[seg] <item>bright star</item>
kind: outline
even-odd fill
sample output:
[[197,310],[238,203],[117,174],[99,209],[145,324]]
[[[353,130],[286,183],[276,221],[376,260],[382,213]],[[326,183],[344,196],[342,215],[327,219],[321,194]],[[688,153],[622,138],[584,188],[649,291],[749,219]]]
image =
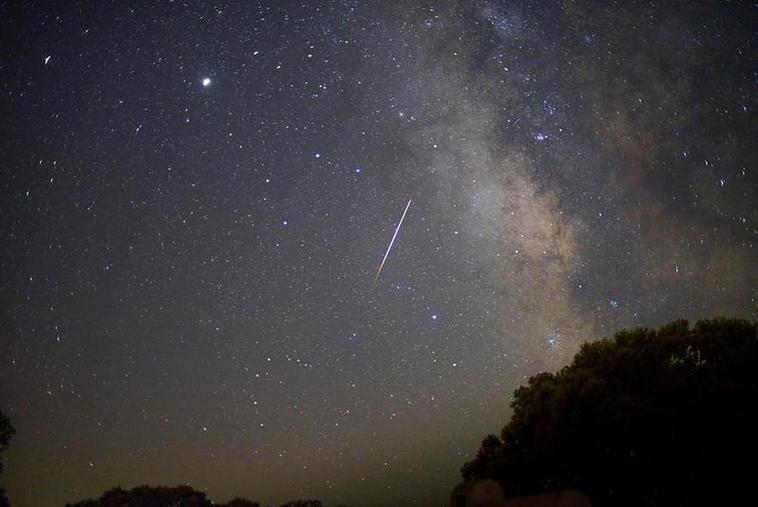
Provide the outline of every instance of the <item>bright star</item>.
[[205,77],[202,81],[202,85],[205,87],[209,87],[210,86],[212,81],[211,80],[209,77]]

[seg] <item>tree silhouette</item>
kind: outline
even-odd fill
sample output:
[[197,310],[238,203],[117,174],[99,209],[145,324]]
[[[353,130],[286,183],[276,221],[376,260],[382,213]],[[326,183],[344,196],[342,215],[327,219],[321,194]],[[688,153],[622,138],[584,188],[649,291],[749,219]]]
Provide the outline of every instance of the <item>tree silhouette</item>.
[[[64,507],[261,507],[259,503],[238,497],[221,504],[215,503],[207,499],[204,492],[197,491],[186,485],[172,487],[143,485],[127,491],[118,486],[106,492],[98,499],[89,499],[73,503],[69,503]],[[319,500],[299,500],[285,503],[282,507],[324,507]]]
[[[15,431],[7,416],[0,410],[0,454],[7,449],[9,442]],[[4,489],[0,487],[0,507],[7,507],[9,504]],[[2,472],[3,468],[2,460],[0,455],[0,474]]]
[[515,391],[512,417],[499,436],[491,435],[485,438],[476,458],[462,467],[464,480],[487,478],[498,480],[509,497],[575,487],[587,493],[595,506],[723,505],[744,496],[750,485],[751,467],[744,464],[755,459],[758,448],[758,342],[755,324],[740,319],[701,320],[691,329],[686,321],[675,321],[658,330],[638,329],[616,333],[615,338],[584,344],[570,365],[555,374],[541,372]]
[[[197,491],[186,485],[171,487],[145,485],[134,488],[128,491],[118,487],[112,489],[106,492],[97,500],[90,499],[72,504],[66,504],[67,507],[165,507],[210,507],[217,505],[207,499],[204,492]],[[236,498],[225,504],[221,504],[221,507],[261,507],[258,503],[239,498]]]
[[237,497],[223,504],[215,504],[221,507],[260,507],[260,504],[243,498]]

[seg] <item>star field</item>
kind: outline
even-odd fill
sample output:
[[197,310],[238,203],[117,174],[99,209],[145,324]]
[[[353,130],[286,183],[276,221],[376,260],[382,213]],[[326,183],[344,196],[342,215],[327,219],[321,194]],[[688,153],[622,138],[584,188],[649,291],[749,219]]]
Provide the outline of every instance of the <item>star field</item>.
[[[565,366],[583,341],[611,335],[616,329],[724,315],[758,319],[758,159],[756,6],[744,2],[364,2],[327,2],[0,3],[0,200],[0,407],[16,428],[0,478],[14,507],[49,506],[96,496],[114,485],[189,483],[217,502],[240,496],[276,505],[297,497],[360,506],[445,505],[463,463],[474,455],[483,436],[505,425],[512,391],[531,374]],[[413,200],[376,284],[371,284],[408,199]]]

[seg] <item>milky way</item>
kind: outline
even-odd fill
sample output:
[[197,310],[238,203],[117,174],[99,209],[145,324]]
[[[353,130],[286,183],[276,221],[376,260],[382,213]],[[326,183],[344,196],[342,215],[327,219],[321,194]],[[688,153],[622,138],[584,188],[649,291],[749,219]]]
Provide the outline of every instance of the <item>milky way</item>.
[[[114,485],[189,483],[219,502],[238,495],[272,504],[303,496],[356,506],[444,505],[462,464],[473,456],[481,439],[506,424],[512,391],[531,374],[565,366],[582,342],[610,335],[619,328],[725,315],[758,319],[758,159],[757,8],[747,3],[687,2],[341,2],[202,3],[0,4],[0,66],[2,118],[0,144],[0,407],[16,428],[0,479],[15,507],[49,506],[98,495]],[[408,198],[414,202],[375,288],[370,284]]]

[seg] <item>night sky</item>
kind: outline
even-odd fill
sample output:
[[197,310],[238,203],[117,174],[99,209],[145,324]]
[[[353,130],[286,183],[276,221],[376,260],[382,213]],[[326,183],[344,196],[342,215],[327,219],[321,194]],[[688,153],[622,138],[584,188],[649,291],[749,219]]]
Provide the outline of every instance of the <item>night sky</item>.
[[[44,507],[99,495],[115,485],[188,483],[218,502],[239,495],[274,505],[298,497],[361,506],[443,505],[482,438],[506,424],[512,391],[531,374],[567,365],[581,342],[609,335],[620,328],[718,316],[758,318],[758,7],[748,2],[416,2],[60,2],[4,2],[0,3],[0,407],[16,428],[0,479],[15,507]],[[409,199],[410,206],[375,285],[376,273]]]

